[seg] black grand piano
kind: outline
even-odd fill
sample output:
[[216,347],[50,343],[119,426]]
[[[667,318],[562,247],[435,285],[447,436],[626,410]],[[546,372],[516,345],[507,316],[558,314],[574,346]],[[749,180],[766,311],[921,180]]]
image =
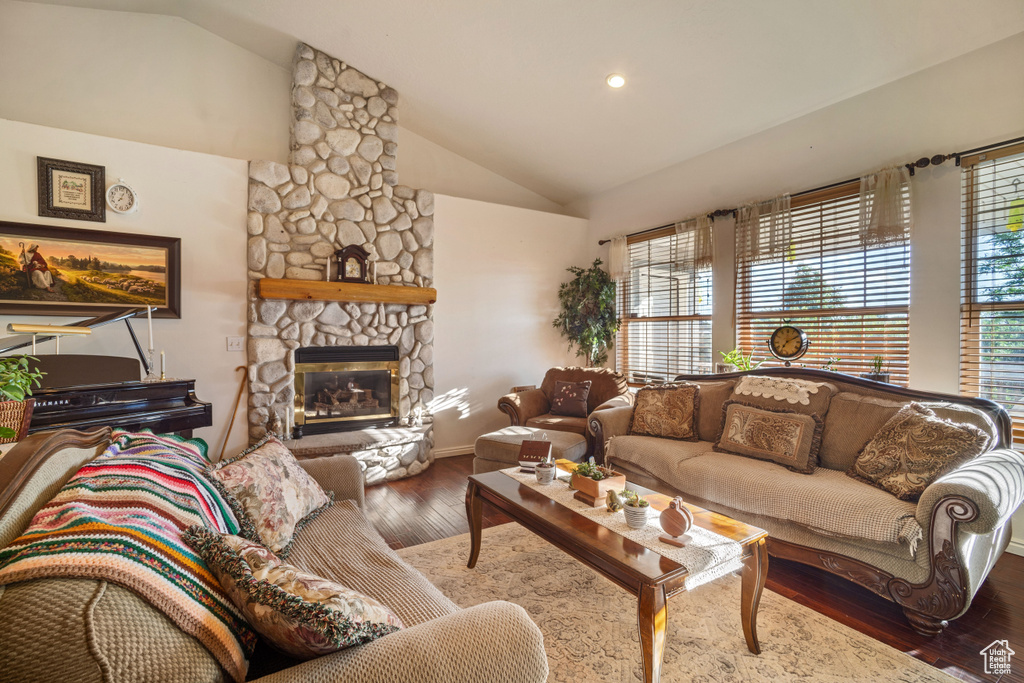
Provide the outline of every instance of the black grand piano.
[[[190,438],[193,429],[212,425],[212,405],[196,398],[194,379],[172,379],[156,381],[140,381],[140,374],[149,374],[148,362],[129,323],[129,318],[145,314],[145,309],[130,309],[80,322],[78,326],[94,328],[124,320],[140,358],[67,354],[63,355],[33,354],[39,361],[38,366],[45,374],[41,387],[33,390],[35,402],[28,433],[68,428],[86,430],[101,426],[111,426],[133,431],[149,429],[156,433],[178,433]],[[32,345],[32,338],[23,336],[0,339],[0,354]],[[36,344],[48,341],[52,336],[37,335]]]

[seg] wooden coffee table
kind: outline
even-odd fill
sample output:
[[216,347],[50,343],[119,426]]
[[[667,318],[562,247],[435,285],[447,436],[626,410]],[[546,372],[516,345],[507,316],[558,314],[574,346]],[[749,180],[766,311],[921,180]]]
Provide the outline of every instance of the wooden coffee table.
[[[645,681],[653,683],[659,682],[665,645],[668,600],[685,591],[684,581],[688,573],[685,567],[583,516],[499,471],[470,476],[466,497],[467,515],[471,531],[471,551],[467,567],[474,568],[481,549],[482,507],[486,503],[638,597],[638,621]],[[748,648],[754,654],[761,653],[756,631],[757,610],[768,570],[768,558],[765,542],[767,532],[717,513],[687,504],[694,517],[695,524],[743,545],[743,565],[740,609],[743,629]],[[671,498],[630,483],[629,488],[645,495],[655,510],[666,509]],[[565,485],[555,481],[554,486]]]

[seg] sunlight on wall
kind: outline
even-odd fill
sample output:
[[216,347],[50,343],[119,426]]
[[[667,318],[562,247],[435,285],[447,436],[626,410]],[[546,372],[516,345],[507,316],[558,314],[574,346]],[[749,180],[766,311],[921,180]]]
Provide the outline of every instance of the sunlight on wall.
[[447,410],[454,410],[458,411],[458,420],[467,419],[472,413],[468,398],[469,394],[469,387],[463,387],[450,390],[436,397],[428,403],[428,410],[431,415],[436,416],[440,413]]

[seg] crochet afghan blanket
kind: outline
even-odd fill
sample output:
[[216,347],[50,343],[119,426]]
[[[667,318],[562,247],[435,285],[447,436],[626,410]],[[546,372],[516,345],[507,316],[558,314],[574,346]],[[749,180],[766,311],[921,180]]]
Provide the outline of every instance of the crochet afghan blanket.
[[198,554],[183,541],[180,532],[196,524],[230,534],[238,534],[239,524],[226,500],[202,474],[208,464],[205,441],[115,430],[110,446],[99,457],[83,466],[65,485],[55,497],[37,512],[26,531],[0,552],[0,585],[39,578],[70,577],[106,580],[134,591],[171,619],[180,629],[200,640],[234,681],[243,682],[257,638]]

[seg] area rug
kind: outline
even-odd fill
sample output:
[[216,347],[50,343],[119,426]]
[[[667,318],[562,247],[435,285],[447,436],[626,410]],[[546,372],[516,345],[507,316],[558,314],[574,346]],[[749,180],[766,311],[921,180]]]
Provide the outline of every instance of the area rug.
[[[635,599],[617,586],[517,524],[511,523],[485,530],[479,562],[473,570],[467,569],[469,534],[399,550],[399,554],[463,608],[493,600],[506,600],[523,606],[543,632],[552,682],[619,683],[642,680]],[[740,576],[730,575],[670,600],[668,607],[668,628],[662,680],[667,683],[686,682],[795,681],[821,683],[896,681],[906,683],[947,683],[957,680],[935,668],[766,589],[760,605],[757,630],[763,654],[756,656],[747,650],[740,623]]]

